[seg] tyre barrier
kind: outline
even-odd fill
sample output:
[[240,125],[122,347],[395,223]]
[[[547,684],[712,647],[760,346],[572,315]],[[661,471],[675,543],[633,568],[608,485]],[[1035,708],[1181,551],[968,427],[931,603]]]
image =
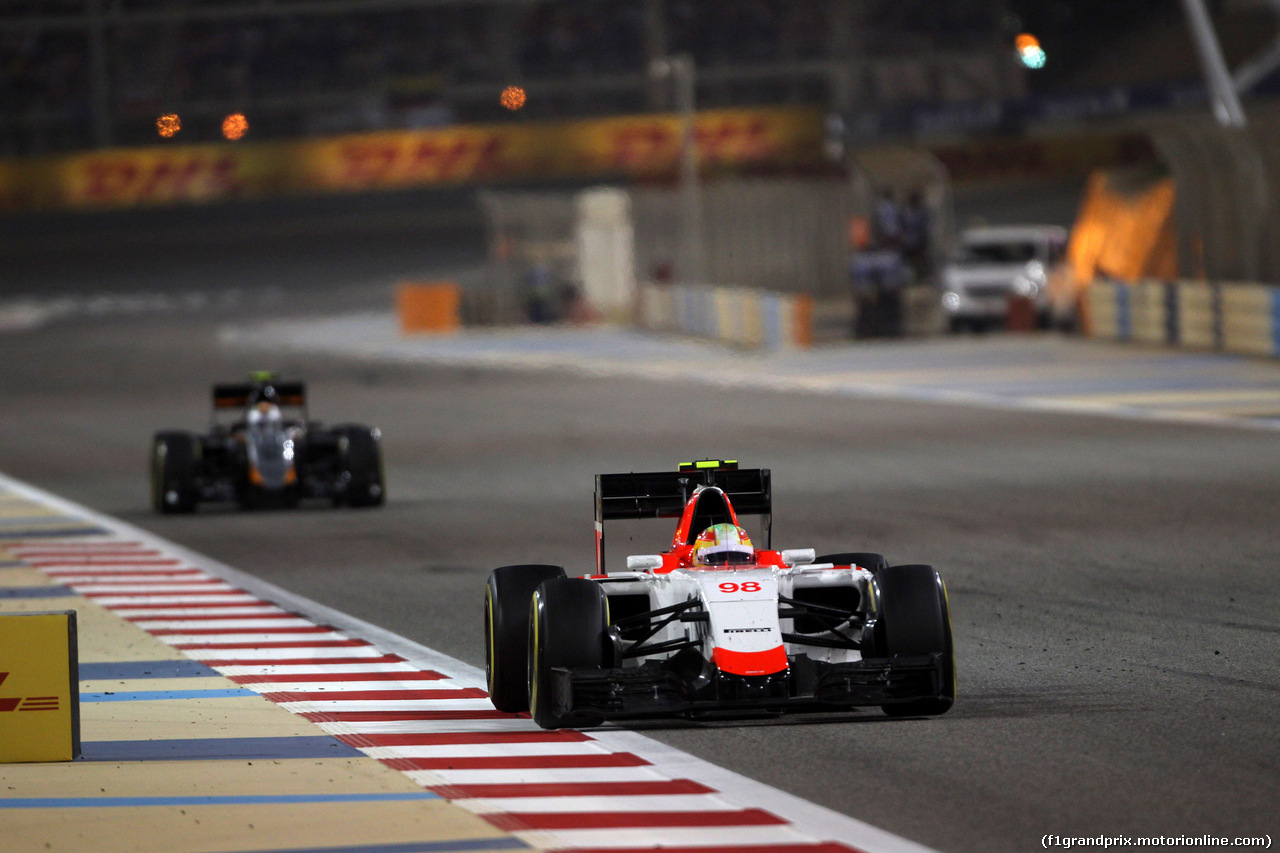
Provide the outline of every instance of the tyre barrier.
[[1089,337],[1112,340],[1275,357],[1280,357],[1280,286],[1245,283],[1223,283],[1143,280],[1138,282],[1100,281],[1092,283],[1082,295],[1082,331]]
[[[787,350],[849,340],[855,335],[856,309],[852,296],[817,296],[705,285],[662,285],[651,282],[639,285],[636,307],[636,324],[642,328],[711,339],[748,349]],[[901,307],[901,334],[910,338],[940,334],[945,329],[937,287],[922,285],[903,289]]]
[[675,332],[710,339],[746,348],[776,350],[806,348],[812,344],[813,307],[811,297],[805,294],[783,294],[729,287],[686,285],[662,285],[647,283],[640,286],[637,313],[637,324],[649,330]]

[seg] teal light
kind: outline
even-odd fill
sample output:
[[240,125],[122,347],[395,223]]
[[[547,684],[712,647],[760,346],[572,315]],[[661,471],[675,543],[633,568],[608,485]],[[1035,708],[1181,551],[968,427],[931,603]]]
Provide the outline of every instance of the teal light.
[[1046,59],[1046,55],[1043,49],[1037,45],[1024,48],[1019,51],[1019,57],[1025,67],[1032,69],[1039,69],[1044,67]]

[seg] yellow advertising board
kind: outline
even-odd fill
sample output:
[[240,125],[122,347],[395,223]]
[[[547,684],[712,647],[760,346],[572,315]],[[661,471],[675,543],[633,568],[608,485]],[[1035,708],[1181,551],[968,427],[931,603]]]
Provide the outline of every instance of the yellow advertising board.
[[277,146],[267,144],[242,149],[229,145],[162,146],[140,149],[114,149],[69,156],[60,159],[54,168],[58,206],[77,208],[115,207],[215,201],[262,194],[275,186],[288,183],[288,174],[281,174],[281,163],[288,163],[288,157],[281,157]]
[[[302,173],[299,189],[337,191],[399,188],[443,184],[462,184],[500,180],[604,176],[653,177],[675,174],[679,166],[682,126],[678,116],[665,114],[525,125],[464,126],[426,131],[399,131],[355,135],[296,143]],[[821,114],[811,109],[709,111],[697,114],[693,132],[703,170],[765,165],[780,166],[811,165],[819,160],[822,141]]]
[[70,761],[80,755],[78,660],[75,611],[0,614],[0,763]]
[[[104,150],[28,161],[0,161],[0,205],[9,209],[48,207],[81,209],[195,203],[288,193],[329,193],[547,179],[604,177],[653,178],[673,177],[678,173],[683,128],[679,115],[657,114],[562,122],[459,126],[428,130],[390,131],[291,141],[253,143],[163,144],[145,148]],[[700,164],[707,173],[739,169],[812,167],[822,162],[822,113],[810,107],[703,111],[695,116],[694,133]]]

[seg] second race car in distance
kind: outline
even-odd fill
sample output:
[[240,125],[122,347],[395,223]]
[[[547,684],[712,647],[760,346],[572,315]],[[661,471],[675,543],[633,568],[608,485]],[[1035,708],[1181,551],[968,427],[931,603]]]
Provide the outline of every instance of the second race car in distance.
[[380,430],[363,425],[347,424],[328,427],[308,417],[305,385],[297,381],[281,381],[271,372],[255,372],[247,383],[214,385],[212,426],[203,434],[172,430],[155,433],[151,456],[151,498],[154,510],[164,513],[193,512],[200,503],[233,502],[246,509],[264,506],[295,506],[303,499],[317,499],[351,507],[378,506],[386,500]]
[[[879,553],[847,552],[816,556],[814,549],[771,549],[771,477],[769,469],[740,469],[735,462],[708,460],[680,465],[679,471],[596,475],[596,569],[593,575],[569,578],[561,566],[536,564],[505,566],[491,572],[486,588],[484,614],[488,687],[492,702],[502,712],[528,711],[543,728],[592,726],[615,719],[676,715],[694,717],[720,713],[815,711],[879,706],[890,716],[938,715],[950,709],[955,697],[955,668],[949,607],[943,580],[929,564],[889,565]],[[627,557],[625,572],[606,566],[604,522],[642,518],[679,519],[668,551]],[[755,547],[739,519],[749,515],[761,517],[763,548]]]

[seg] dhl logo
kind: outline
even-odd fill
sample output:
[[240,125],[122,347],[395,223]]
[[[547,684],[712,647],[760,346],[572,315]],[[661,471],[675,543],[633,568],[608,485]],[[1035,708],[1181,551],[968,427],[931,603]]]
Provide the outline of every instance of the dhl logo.
[[[770,123],[763,118],[731,118],[715,120],[701,120],[694,127],[695,144],[702,165],[731,164],[755,161],[775,155],[781,146],[771,131]],[[671,168],[678,158],[681,141],[681,130],[675,122],[629,123],[610,134],[604,157],[612,166],[623,171],[651,171]]]
[[[27,711],[57,711],[59,707],[59,696],[41,696],[39,697],[28,697],[6,698],[0,697],[0,712]],[[9,672],[0,672],[0,686],[9,677]]]
[[192,155],[182,156],[141,157],[119,156],[93,157],[82,162],[75,194],[77,202],[96,205],[231,197],[238,194],[243,187],[238,173],[239,160],[233,155]]
[[340,165],[337,180],[341,186],[368,187],[390,184],[402,185],[414,183],[459,182],[504,174],[503,152],[506,147],[506,138],[495,135],[464,135],[408,141],[360,141],[344,144],[339,150]]

